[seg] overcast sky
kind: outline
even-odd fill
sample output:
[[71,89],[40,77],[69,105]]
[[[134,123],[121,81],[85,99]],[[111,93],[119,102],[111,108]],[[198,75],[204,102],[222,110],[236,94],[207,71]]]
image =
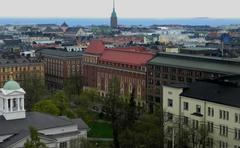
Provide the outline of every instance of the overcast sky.
[[[240,0],[116,0],[116,6],[118,17],[125,18],[170,18],[203,17],[226,18],[240,18],[240,12],[239,8],[240,4]],[[97,18],[105,18],[110,16],[112,9],[112,0],[0,0],[0,17],[64,17]]]

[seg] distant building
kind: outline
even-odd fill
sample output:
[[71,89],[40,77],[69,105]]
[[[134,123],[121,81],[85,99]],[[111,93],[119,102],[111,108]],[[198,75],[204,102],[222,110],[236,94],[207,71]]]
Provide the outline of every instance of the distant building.
[[62,89],[63,87],[64,81],[72,76],[78,76],[82,75],[82,52],[68,52],[67,50],[63,49],[42,49],[37,53],[38,55],[42,60],[44,64],[45,77],[46,83],[47,84],[49,88],[58,89]]
[[[205,139],[205,147],[218,148],[240,148],[240,102],[239,98],[240,94],[240,76],[231,76],[213,80],[208,80],[193,82],[187,86],[179,85],[180,84],[165,85],[163,88],[163,110],[165,111],[165,115],[166,119],[165,128],[172,132],[174,130],[175,135],[170,135],[168,142],[169,143],[173,144],[172,137],[177,137],[180,128],[182,130],[186,129],[191,130],[190,132],[195,134],[195,143],[201,140],[196,140],[198,138]],[[206,135],[200,135],[201,130],[206,130]],[[192,139],[188,139],[189,143],[192,147]],[[175,140],[175,144],[179,141]]]
[[65,21],[61,26],[60,28],[61,28],[63,32],[67,32],[66,31],[68,28],[69,27]]
[[22,83],[28,78],[29,78],[29,75],[34,75],[41,79],[44,79],[44,68],[43,63],[41,63],[38,59],[34,58],[29,58],[12,53],[7,53],[3,52],[5,53],[0,53],[0,85],[3,85],[9,78],[9,74],[12,73],[12,77],[19,82]]
[[113,0],[113,10],[111,16],[111,22],[110,23],[112,28],[117,28],[118,27],[118,23],[117,14],[115,10],[115,0]]
[[61,116],[61,117],[38,112],[26,112],[24,106],[25,98],[24,100],[25,92],[16,81],[11,79],[4,84],[4,86],[0,90],[0,126],[1,124],[0,133],[0,148],[17,148],[24,147],[24,143],[30,138],[30,134],[29,127],[33,127],[37,130],[41,142],[45,143],[47,147],[52,148],[64,148],[70,147],[71,140],[79,138],[87,138],[87,132],[89,128],[82,119],[78,118],[79,119],[70,119],[66,117]]

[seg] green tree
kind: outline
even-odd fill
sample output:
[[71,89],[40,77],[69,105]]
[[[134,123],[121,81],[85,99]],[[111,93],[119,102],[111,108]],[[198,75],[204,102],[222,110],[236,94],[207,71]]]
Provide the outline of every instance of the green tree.
[[120,81],[117,77],[113,77],[111,81],[109,82],[109,86],[108,93],[104,100],[104,104],[106,105],[106,111],[111,120],[113,129],[113,137],[114,141],[113,142],[114,148],[119,148],[119,134],[121,126],[122,117],[123,111],[122,113],[124,106],[123,108],[123,103],[120,92]]
[[32,110],[35,111],[48,113],[54,115],[58,115],[60,114],[60,110],[59,109],[52,100],[42,100],[38,102],[33,106]]
[[80,95],[81,92],[83,87],[83,77],[78,75],[74,75],[69,78],[64,80],[64,90],[67,96],[70,97],[73,95]]
[[42,142],[40,140],[38,133],[36,129],[32,127],[29,128],[30,132],[30,139],[26,139],[28,140],[24,143],[24,148],[47,148],[47,146]]
[[44,79],[36,74],[28,73],[30,74],[24,74],[25,76],[25,78],[22,84],[23,89],[27,92],[25,96],[25,104],[26,110],[31,110],[33,105],[34,104],[38,102],[42,97],[47,95],[48,93],[48,92],[45,86]]

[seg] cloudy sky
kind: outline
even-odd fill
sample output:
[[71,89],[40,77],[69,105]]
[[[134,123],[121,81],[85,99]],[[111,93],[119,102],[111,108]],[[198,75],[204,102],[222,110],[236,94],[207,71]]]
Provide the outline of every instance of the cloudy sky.
[[[240,13],[239,8],[240,4],[240,0],[116,0],[117,7],[116,5],[117,12],[119,17],[124,18],[179,18],[200,17],[227,18],[240,18]],[[64,17],[97,18],[104,18],[109,17],[112,9],[112,0],[0,0],[0,17]]]

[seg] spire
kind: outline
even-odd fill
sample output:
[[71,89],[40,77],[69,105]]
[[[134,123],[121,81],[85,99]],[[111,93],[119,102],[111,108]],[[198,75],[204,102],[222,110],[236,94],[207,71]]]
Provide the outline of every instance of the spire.
[[113,0],[113,9],[115,12],[115,0]]

